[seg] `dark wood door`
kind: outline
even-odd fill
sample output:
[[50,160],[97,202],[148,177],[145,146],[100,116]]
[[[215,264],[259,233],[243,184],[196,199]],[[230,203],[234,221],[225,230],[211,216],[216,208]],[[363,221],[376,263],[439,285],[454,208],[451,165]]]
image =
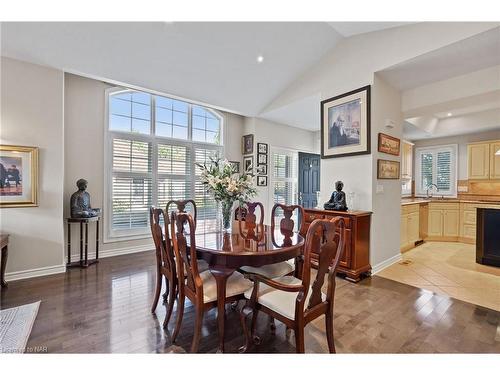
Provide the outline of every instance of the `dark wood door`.
[[306,208],[314,208],[318,205],[316,192],[320,190],[320,155],[316,154],[303,153],[299,153],[298,161],[299,167],[299,182],[298,180],[299,185],[298,189],[299,193],[299,204]]

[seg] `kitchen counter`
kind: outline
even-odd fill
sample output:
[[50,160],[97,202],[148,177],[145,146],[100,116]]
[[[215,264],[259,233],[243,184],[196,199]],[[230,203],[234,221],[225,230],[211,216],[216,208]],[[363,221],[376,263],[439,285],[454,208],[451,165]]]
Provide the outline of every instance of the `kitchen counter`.
[[423,204],[432,202],[441,203],[463,203],[486,204],[492,204],[496,205],[496,204],[500,205],[500,201],[488,200],[476,200],[470,199],[448,198],[441,199],[439,198],[429,198],[431,199],[415,197],[417,198],[402,198],[401,203],[402,206],[416,204]]

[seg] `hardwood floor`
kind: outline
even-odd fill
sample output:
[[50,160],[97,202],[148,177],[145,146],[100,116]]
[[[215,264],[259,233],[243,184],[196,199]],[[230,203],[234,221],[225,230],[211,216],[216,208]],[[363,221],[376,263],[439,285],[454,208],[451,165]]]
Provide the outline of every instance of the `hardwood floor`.
[[[145,252],[103,259],[98,264],[85,270],[73,269],[63,274],[10,282],[8,288],[1,288],[1,309],[41,300],[41,306],[27,346],[39,351],[73,353],[183,352],[189,350],[193,333],[194,312],[191,305],[186,306],[182,329],[176,344],[171,346],[170,337],[175,319],[171,319],[168,331],[161,328],[165,310],[164,306],[158,305],[156,317],[149,312],[154,289],[154,252]],[[481,307],[390,280],[374,276],[357,284],[338,279],[334,323],[336,348],[338,353],[500,353],[500,312]],[[287,353],[295,351],[293,334],[287,340],[283,324],[278,323],[275,337],[268,330],[267,317],[260,313],[258,329],[262,344],[253,348],[253,352],[272,353]],[[318,319],[306,328],[305,343],[306,352],[328,353],[323,319]],[[216,314],[214,309],[205,315],[199,352],[215,352],[217,348],[217,335]],[[226,349],[234,353],[244,341],[237,311],[233,311],[227,307]]]

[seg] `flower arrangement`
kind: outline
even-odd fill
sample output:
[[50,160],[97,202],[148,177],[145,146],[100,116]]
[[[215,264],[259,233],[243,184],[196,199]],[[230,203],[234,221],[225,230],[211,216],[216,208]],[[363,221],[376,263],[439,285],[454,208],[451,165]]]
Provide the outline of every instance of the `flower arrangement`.
[[235,201],[242,203],[249,200],[256,195],[256,190],[254,185],[253,176],[245,171],[241,174],[236,173],[233,166],[228,160],[217,157],[210,157],[210,163],[196,164],[201,170],[201,181],[206,186],[207,192],[211,193],[216,201],[222,203],[223,226],[225,230],[229,229],[230,224],[231,210]]

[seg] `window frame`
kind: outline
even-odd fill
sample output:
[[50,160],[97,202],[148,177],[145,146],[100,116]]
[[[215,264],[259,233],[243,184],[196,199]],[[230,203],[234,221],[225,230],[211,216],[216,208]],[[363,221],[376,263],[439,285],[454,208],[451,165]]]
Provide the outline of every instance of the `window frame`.
[[[276,181],[289,182],[293,183],[293,202],[290,204],[297,204],[298,200],[298,155],[299,151],[285,148],[271,146],[269,156],[269,198],[268,196],[269,203],[269,207],[273,207],[276,202],[274,200],[274,191]],[[296,165],[291,167],[293,169],[292,173],[296,173],[294,177],[277,178],[274,175],[275,164],[274,157],[275,154],[283,154],[289,156],[291,156]]]
[[415,168],[415,195],[418,197],[423,197],[427,196],[427,191],[421,187],[422,178],[421,173],[421,167],[420,158],[423,153],[433,153],[433,159],[432,166],[433,174],[432,183],[437,184],[437,165],[436,156],[438,152],[450,151],[450,191],[445,191],[433,192],[433,195],[452,197],[456,198],[457,196],[458,157],[458,144],[447,144],[445,145],[416,147],[414,160]]
[[[150,143],[152,156],[151,167],[151,172],[145,173],[130,172],[129,175],[151,175],[151,205],[157,205],[158,199],[158,180],[166,174],[158,172],[158,144],[186,147],[190,153],[190,176],[189,186],[194,198],[196,181],[195,151],[197,148],[217,150],[223,158],[225,154],[224,142],[226,129],[224,115],[212,108],[182,99],[138,89],[122,87],[114,87],[105,90],[104,133],[104,175],[103,194],[104,200],[103,204],[105,208],[103,215],[103,243],[109,243],[150,238],[150,227],[131,229],[113,229],[112,223],[113,181],[115,174],[126,176],[128,172],[113,172],[113,139],[123,139]],[[136,91],[143,92],[151,96],[150,134],[135,133],[110,129],[110,99],[112,95],[129,91]],[[188,136],[187,140],[155,135],[156,118],[155,114],[156,96],[162,96],[174,100],[185,102],[188,106]],[[219,144],[196,141],[192,140],[192,109],[194,105],[209,111],[220,121]],[[185,176],[172,174],[171,176],[184,178]]]

